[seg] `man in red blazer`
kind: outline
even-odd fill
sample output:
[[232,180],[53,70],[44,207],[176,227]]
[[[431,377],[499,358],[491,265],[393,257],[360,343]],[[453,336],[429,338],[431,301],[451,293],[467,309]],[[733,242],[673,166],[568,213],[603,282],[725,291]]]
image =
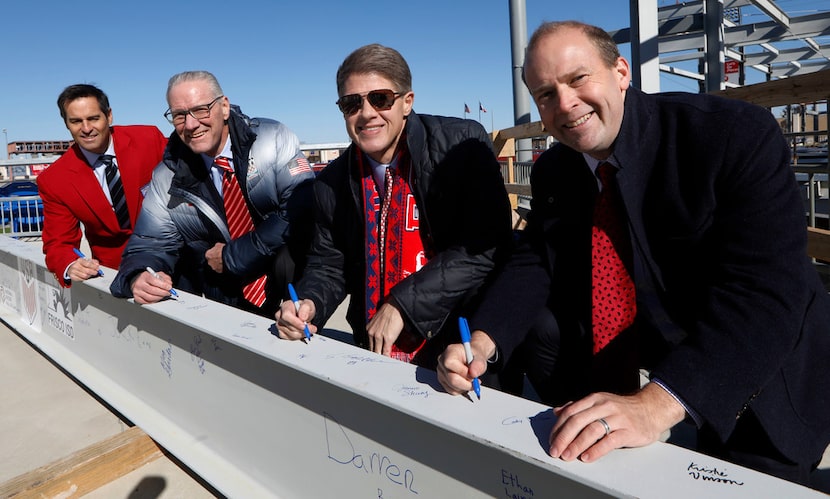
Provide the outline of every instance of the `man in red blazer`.
[[[74,140],[73,147],[38,177],[39,192],[44,204],[43,247],[47,266],[62,286],[69,287],[72,281],[85,280],[100,274],[99,265],[118,269],[122,253],[139,213],[143,196],[140,189],[148,184],[154,167],[160,163],[167,139],[155,126],[112,126],[112,113],[106,94],[95,86],[84,84],[67,86],[56,101],[62,117]],[[81,224],[91,250],[90,259],[80,257],[76,252],[81,240]],[[120,223],[113,204],[113,197],[117,200],[123,196],[117,192],[122,189],[129,221],[125,213]],[[117,172],[113,175],[106,171],[108,160],[116,166]]]

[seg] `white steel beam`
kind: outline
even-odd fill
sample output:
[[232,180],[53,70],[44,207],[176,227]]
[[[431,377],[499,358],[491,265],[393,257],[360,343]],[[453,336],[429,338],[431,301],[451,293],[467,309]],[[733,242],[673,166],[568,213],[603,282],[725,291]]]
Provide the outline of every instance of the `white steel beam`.
[[[791,18],[788,29],[782,26],[777,22],[771,21],[763,23],[738,25],[725,29],[725,45],[732,47],[752,45],[765,43],[799,39],[806,37],[825,36],[830,34],[830,16],[826,13],[820,13]],[[698,31],[684,34],[677,34],[665,37],[661,36],[660,43],[661,52],[673,52],[703,47],[704,32]]]
[[776,5],[774,1],[770,0],[751,0],[752,4],[767,15],[776,22],[781,25],[786,27],[789,26],[790,20],[788,15]]
[[808,62],[798,63],[798,66],[792,65],[775,66],[771,68],[771,75],[774,77],[788,77],[813,73],[826,70],[830,70],[830,61],[825,60],[823,61]]
[[40,247],[0,236],[0,315],[6,323],[228,497],[430,498],[435,497],[608,497],[675,498],[824,497],[818,492],[669,444],[657,443],[643,448],[617,450],[593,464],[556,460],[547,455],[548,435],[555,419],[550,407],[484,388],[480,401],[442,392],[434,373],[317,334],[310,343],[281,341],[271,333],[274,322],[184,293],[178,299],[147,306],[112,297],[107,289],[116,271],[104,269],[105,277],[60,289],[44,265]]
[[804,37],[804,42],[816,52],[820,52],[821,49],[819,45],[813,38],[809,37],[805,38]]
[[661,64],[660,68],[662,72],[679,76],[699,81],[703,81],[704,77],[700,74],[698,72],[694,72],[666,65]]
[[630,14],[632,33],[635,43],[631,43],[632,73],[634,86],[647,93],[655,93],[660,92],[658,34],[657,11],[657,0],[630,0]]

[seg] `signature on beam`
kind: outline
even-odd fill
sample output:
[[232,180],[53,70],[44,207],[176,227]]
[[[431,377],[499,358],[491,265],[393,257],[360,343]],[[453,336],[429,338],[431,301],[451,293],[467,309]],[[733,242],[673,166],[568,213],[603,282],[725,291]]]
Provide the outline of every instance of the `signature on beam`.
[[390,358],[386,358],[379,356],[362,355],[352,354],[343,354],[339,355],[330,355],[326,357],[330,359],[339,358],[345,359],[348,365],[354,365],[360,363],[387,363],[398,362],[400,361],[395,361]]
[[723,469],[719,469],[715,466],[710,468],[693,462],[691,462],[687,468],[687,472],[693,479],[725,484],[742,486],[745,483],[730,478],[725,468]]
[[421,386],[414,386],[400,385],[396,387],[396,391],[405,397],[411,397],[428,398],[429,394],[428,390]]
[[505,426],[513,425],[518,424],[523,424],[527,418],[526,417],[512,416],[502,420],[502,425]]
[[[393,459],[400,459],[389,455],[383,449],[369,450],[358,450],[344,427],[339,424],[332,415],[324,412],[323,414],[327,452],[328,459],[340,465],[345,465],[366,476],[405,494],[418,495],[415,470]],[[382,489],[378,489],[379,493],[378,497],[382,497]]]
[[168,376],[168,378],[172,378],[172,345],[168,340],[168,344],[166,348],[162,349],[161,353],[160,362],[162,368]]

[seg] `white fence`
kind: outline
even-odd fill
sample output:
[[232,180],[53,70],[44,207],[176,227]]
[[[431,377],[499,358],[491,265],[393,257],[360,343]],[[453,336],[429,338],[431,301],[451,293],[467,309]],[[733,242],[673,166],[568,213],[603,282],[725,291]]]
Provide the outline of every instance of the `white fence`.
[[[43,215],[42,202],[39,196],[25,196],[0,197],[0,232],[9,236],[24,238],[33,238],[40,237],[43,225]],[[20,158],[0,160],[0,185],[4,185],[8,182],[19,180],[24,180],[36,182],[36,176],[60,157],[58,155],[29,158]]]
[[43,220],[43,207],[42,202],[39,196],[15,196],[13,197],[0,197],[0,227],[5,235],[13,237],[38,237],[42,234]]

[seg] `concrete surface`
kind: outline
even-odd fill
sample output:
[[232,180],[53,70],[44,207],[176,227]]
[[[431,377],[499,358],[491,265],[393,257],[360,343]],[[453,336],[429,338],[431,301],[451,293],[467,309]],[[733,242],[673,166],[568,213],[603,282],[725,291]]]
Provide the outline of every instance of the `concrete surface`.
[[0,329],[0,396],[3,409],[0,413],[0,441],[2,445],[2,459],[0,463],[0,483],[45,464],[64,457],[74,452],[125,430],[128,426],[93,398],[12,331],[3,325]]
[[[0,321],[0,484],[20,475],[71,455],[80,450],[128,429],[131,425],[85,389],[4,324]],[[133,499],[195,499],[224,497],[173,457],[164,456],[84,496],[88,499],[128,498]],[[349,342],[350,330],[345,320],[345,303],[335,313],[322,334]]]
[[[3,324],[0,328],[0,433],[0,485],[17,476],[71,455],[82,449],[126,430],[131,426],[91,395],[25,341]],[[190,475],[173,460],[162,457],[85,496],[91,498],[129,498],[134,499],[211,498],[219,496]]]

